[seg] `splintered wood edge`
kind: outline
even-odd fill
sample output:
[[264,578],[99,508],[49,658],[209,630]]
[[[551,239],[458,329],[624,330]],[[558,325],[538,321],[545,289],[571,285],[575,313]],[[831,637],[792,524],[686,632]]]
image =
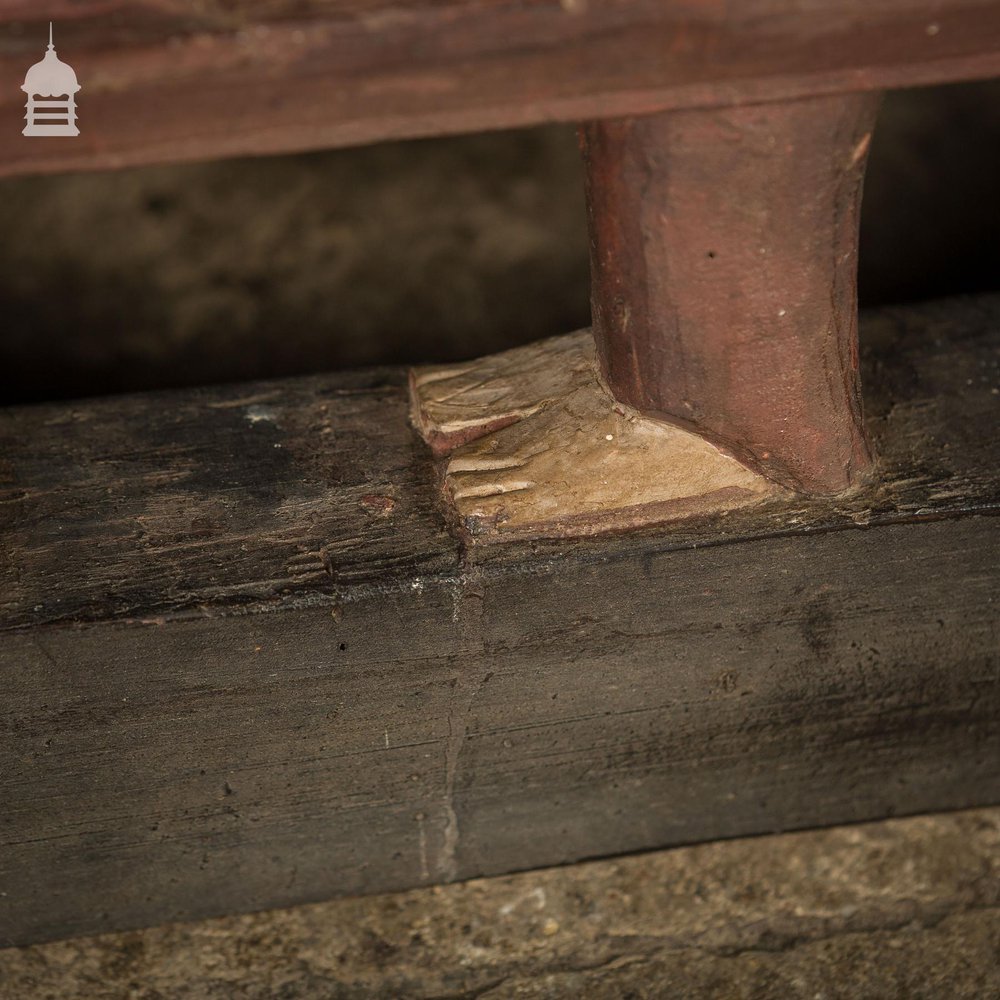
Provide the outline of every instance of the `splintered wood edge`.
[[476,439],[499,430],[531,415],[552,401],[591,381],[595,368],[595,345],[590,331],[586,329],[465,362],[442,366],[422,366],[409,371],[410,421],[439,458]]
[[[736,487],[726,487],[709,493],[691,497],[611,508],[591,514],[571,513],[542,520],[520,522],[498,516],[483,515],[474,511],[463,513],[460,505],[453,502],[459,522],[459,530],[463,537],[480,544],[536,538],[585,538],[612,532],[623,532],[694,517],[716,515],[761,502],[769,498],[767,494],[755,493]],[[772,496],[781,495],[777,489]]]
[[581,331],[462,364],[418,369],[410,373],[411,420],[441,462],[443,501],[457,532],[469,540],[488,542],[511,538],[586,536],[725,511],[782,495],[785,491],[696,434],[638,413],[613,399],[600,379],[590,331]]

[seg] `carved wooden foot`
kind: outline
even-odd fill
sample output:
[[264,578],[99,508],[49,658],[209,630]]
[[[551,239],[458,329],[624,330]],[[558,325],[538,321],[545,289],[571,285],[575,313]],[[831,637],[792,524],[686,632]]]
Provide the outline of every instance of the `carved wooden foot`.
[[570,536],[631,527],[698,514],[714,513],[776,495],[781,489],[694,433],[646,416],[614,400],[599,377],[593,336],[587,330],[462,364],[414,370],[411,376],[412,421],[437,454],[448,456],[443,469],[445,494],[463,534],[482,540],[522,536]]
[[838,494],[861,483],[873,464],[861,414],[856,311],[856,249],[864,165],[878,102],[877,95],[845,95],[751,107],[679,112],[586,124],[580,132],[587,180],[595,350],[589,331],[451,368],[418,372],[413,379],[414,423],[438,454],[450,454],[444,484],[463,531],[472,536],[591,533],[731,507],[787,490],[810,494]]

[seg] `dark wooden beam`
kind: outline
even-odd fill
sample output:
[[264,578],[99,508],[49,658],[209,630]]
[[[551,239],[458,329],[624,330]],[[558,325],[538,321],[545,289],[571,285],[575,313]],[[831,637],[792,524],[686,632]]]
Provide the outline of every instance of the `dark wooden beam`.
[[847,499],[764,506],[609,538],[501,544],[463,551],[445,528],[430,454],[407,426],[403,373],[393,370],[25,408],[0,413],[0,941],[16,943],[441,881],[705,839],[1000,801],[1000,741],[997,388],[1000,297],[887,311],[864,320],[866,404],[881,463],[877,484]]
[[[347,0],[334,4],[296,0],[218,5],[150,4],[133,0],[35,3],[31,0],[8,0],[0,11],[0,131],[8,138],[0,148],[0,175],[85,169],[341,146],[388,139],[647,113],[674,108],[704,107],[988,77],[1000,74],[1000,5],[994,0],[814,0],[761,0],[728,4],[650,0],[497,0],[489,4],[417,0],[395,5],[374,0]],[[57,50],[79,75],[79,137],[70,142],[21,138],[24,71],[42,55],[50,19],[56,22]]]

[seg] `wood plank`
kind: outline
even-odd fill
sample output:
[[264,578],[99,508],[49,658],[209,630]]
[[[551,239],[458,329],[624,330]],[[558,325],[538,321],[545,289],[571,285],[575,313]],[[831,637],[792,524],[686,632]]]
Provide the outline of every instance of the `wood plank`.
[[[489,3],[429,0],[390,4],[375,0],[284,0],[221,5],[157,4],[134,0],[36,4],[27,0],[6,0],[0,6],[0,127],[11,139],[0,148],[0,174],[60,171],[331,147],[388,139],[637,114],[682,107],[700,107],[990,77],[1000,74],[1000,5],[994,0],[896,0],[875,4],[857,0],[756,0],[734,4],[648,0],[493,0]],[[43,53],[49,19],[55,19],[57,50],[80,76],[79,137],[65,144],[20,140],[23,74]]]
[[404,373],[392,370],[17,409],[0,414],[3,491],[0,495],[0,682],[6,695],[0,710],[0,940],[16,943],[423,884],[692,841],[1000,801],[1000,660],[997,511],[1000,501],[997,435],[1000,296],[880,312],[862,321],[868,411],[882,466],[879,485],[849,498],[768,506],[616,537],[506,544],[462,551],[445,529],[430,454],[405,425]]

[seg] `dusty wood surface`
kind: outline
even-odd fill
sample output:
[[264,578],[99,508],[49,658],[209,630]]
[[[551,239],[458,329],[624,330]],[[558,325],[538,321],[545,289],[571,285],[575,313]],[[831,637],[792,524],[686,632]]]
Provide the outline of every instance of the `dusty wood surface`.
[[[42,172],[298,150],[408,137],[643,113],[678,107],[698,107],[1000,75],[1000,6],[993,0],[893,0],[876,4],[857,0],[758,0],[736,4],[662,3],[657,0],[493,0],[489,3],[415,1],[392,5],[373,0],[247,2],[222,4],[165,4],[8,0],[0,6],[0,132],[12,138],[0,147],[0,174]],[[59,54],[80,76],[79,137],[66,144],[20,137],[24,107],[20,88],[26,69],[41,57],[50,18],[55,21]]]
[[697,434],[642,414],[614,399],[600,377],[593,335],[588,329],[462,363],[414,369],[410,376],[411,420],[434,451],[449,456],[440,465],[443,495],[457,532],[467,542],[503,541],[512,537],[555,538],[603,533],[729,510],[779,496],[784,491]]
[[882,461],[881,484],[847,501],[775,505],[613,538],[522,543],[463,550],[445,528],[429,451],[407,425],[403,372],[390,371],[20,409],[0,414],[0,453],[3,457],[0,641],[2,756],[0,763],[0,938],[18,942],[390,889],[705,839],[1000,800],[997,587],[997,443],[999,298],[882,312],[864,322],[869,417]]
[[857,338],[857,258],[861,187],[878,104],[876,94],[857,94],[747,107],[684,112],[590,123],[580,131],[586,168],[592,285],[592,313],[602,370],[614,397],[642,412],[666,418],[719,444],[776,482],[807,493],[836,494],[857,484],[869,470],[872,457],[862,427]]
[[913,1000],[980,1000],[1000,994],[1000,810],[993,808],[701,845],[458,884],[130,932],[0,951],[0,997],[4,1000],[233,1000],[363,1000],[567,1000],[659,1000],[664,997],[851,1000],[897,997]]

